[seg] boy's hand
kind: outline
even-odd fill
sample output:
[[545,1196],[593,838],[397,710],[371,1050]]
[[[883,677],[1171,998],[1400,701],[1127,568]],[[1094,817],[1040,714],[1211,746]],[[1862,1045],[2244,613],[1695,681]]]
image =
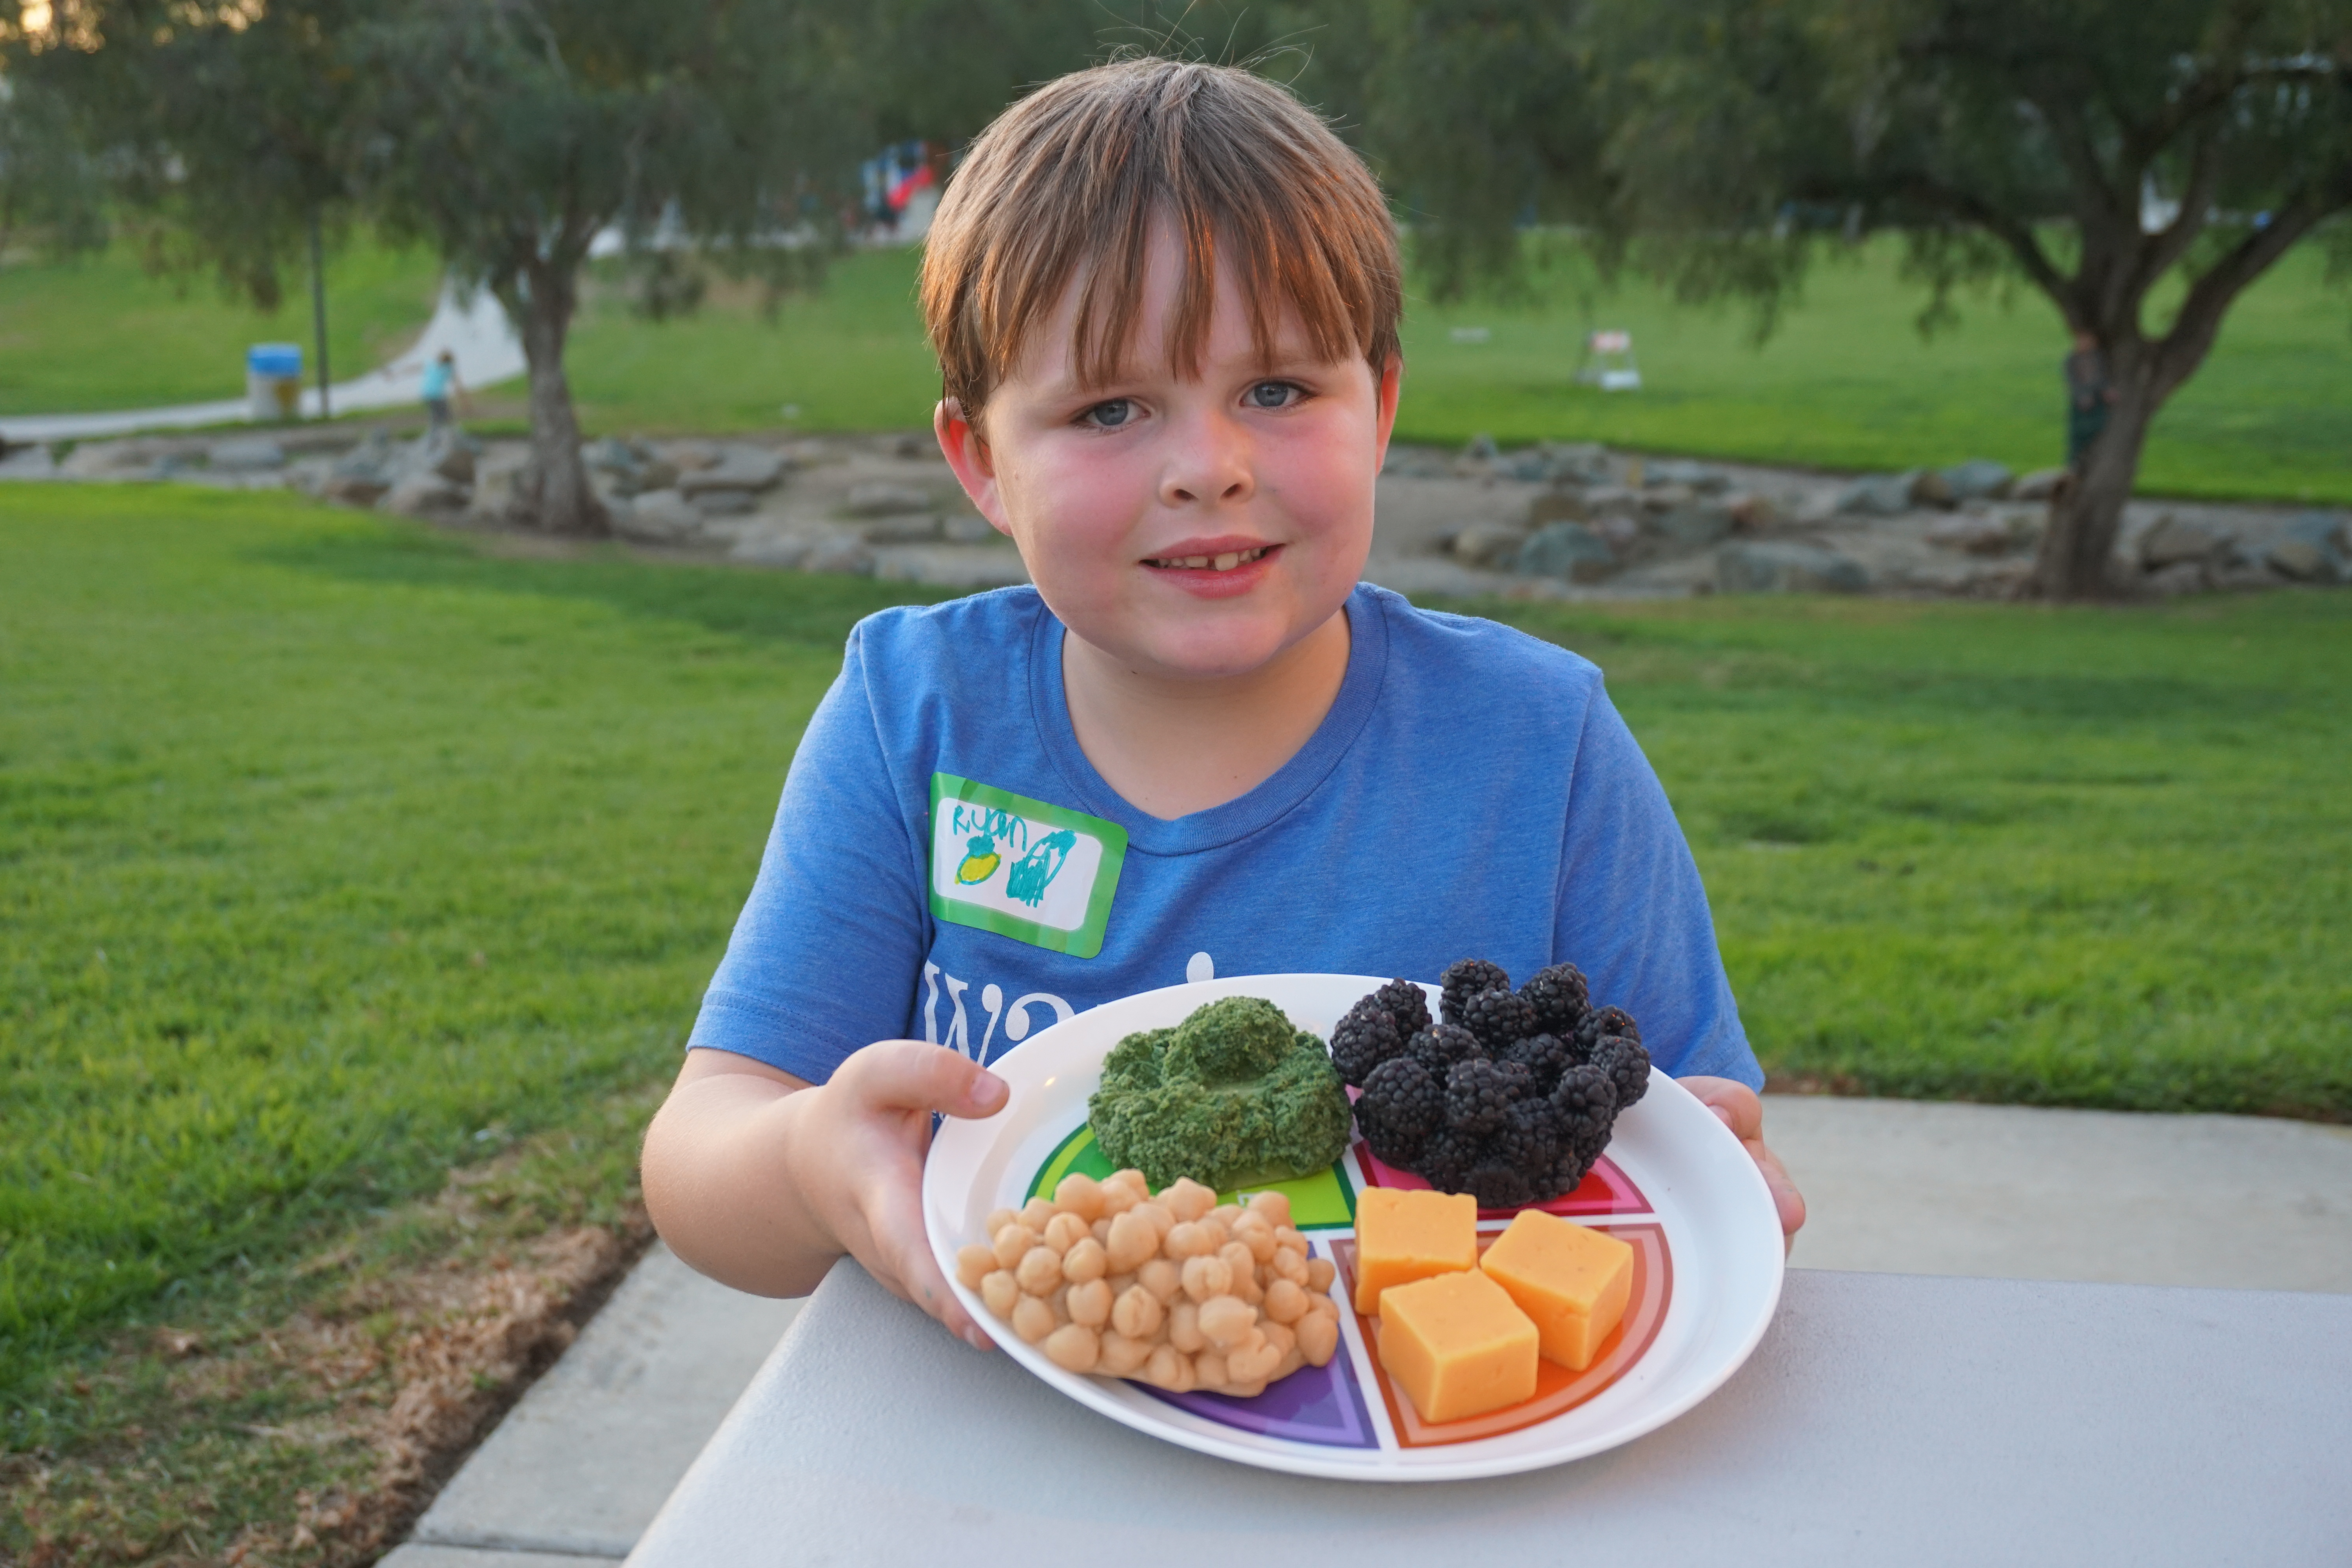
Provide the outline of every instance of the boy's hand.
[[982,1119],[1002,1110],[1010,1092],[1003,1080],[954,1051],[919,1041],[877,1041],[848,1057],[824,1088],[802,1092],[788,1148],[797,1184],[814,1218],[885,1288],[922,1309],[975,1348],[992,1349],[992,1342],[961,1307],[934,1259],[921,1214],[919,1194],[933,1113]]
[[884,1287],[921,1308],[978,1349],[993,1343],[958,1302],[930,1253],[919,1198],[933,1111],[971,1119],[994,1115],[1009,1098],[1004,1082],[955,1052],[918,1041],[877,1042],[851,1055],[821,1088],[749,1058],[717,1050],[690,1050],[667,1100],[647,1132],[642,1166],[646,1204],[664,1239],[688,1265],[725,1284],[756,1294],[786,1297],[807,1294],[843,1252],[852,1254]]
[[1763,1109],[1758,1093],[1734,1079],[1695,1075],[1676,1080],[1717,1114],[1741,1142],[1761,1172],[1771,1193],[1784,1233],[1784,1248],[1790,1246],[1807,1217],[1804,1200],[1778,1157],[1767,1147],[1762,1135]]

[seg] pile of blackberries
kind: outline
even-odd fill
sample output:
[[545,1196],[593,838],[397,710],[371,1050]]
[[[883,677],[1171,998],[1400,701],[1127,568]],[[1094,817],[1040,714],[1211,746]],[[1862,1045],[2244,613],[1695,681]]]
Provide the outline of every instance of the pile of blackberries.
[[1475,1194],[1482,1209],[1511,1208],[1556,1197],[1579,1184],[1608,1142],[1618,1110],[1635,1103],[1646,1089],[1651,1063],[1633,1019],[1618,1007],[1591,1007],[1585,976],[1571,963],[1546,967],[1515,992],[1504,970],[1482,960],[1464,959],[1442,975],[1441,1021],[1432,1021],[1423,989],[1404,980],[1391,981],[1351,1007],[1331,1032],[1330,1055],[1342,1080],[1362,1090],[1354,1107],[1357,1126],[1373,1154],[1392,1167],[1418,1173],[1439,1190]]

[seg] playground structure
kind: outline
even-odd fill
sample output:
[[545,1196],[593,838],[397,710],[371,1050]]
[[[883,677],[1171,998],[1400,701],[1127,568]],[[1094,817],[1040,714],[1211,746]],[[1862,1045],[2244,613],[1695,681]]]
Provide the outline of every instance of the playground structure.
[[1594,331],[1586,335],[1583,354],[1574,378],[1579,384],[1594,385],[1605,392],[1639,390],[1643,383],[1634,357],[1629,331]]

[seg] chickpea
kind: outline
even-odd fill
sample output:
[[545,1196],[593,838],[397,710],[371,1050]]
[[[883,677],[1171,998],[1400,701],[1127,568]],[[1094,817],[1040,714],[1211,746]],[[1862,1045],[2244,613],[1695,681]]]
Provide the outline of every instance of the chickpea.
[[1115,1272],[1125,1272],[1138,1268],[1160,1251],[1160,1237],[1139,1210],[1119,1215],[1110,1221],[1105,1246],[1110,1269]]
[[1307,1262],[1307,1287],[1312,1293],[1320,1294],[1328,1293],[1336,1276],[1336,1267],[1330,1259],[1322,1258],[1310,1258]]
[[1263,1322],[1258,1325],[1268,1343],[1276,1347],[1286,1355],[1295,1349],[1297,1342],[1297,1335],[1291,1328],[1281,1323]]
[[1157,1386],[1173,1393],[1191,1392],[1198,1384],[1196,1369],[1190,1357],[1163,1343],[1151,1352],[1144,1370],[1146,1380]]
[[1283,1353],[1266,1342],[1253,1349],[1236,1350],[1226,1353],[1226,1380],[1234,1383],[1263,1383],[1282,1359]]
[[1181,1291],[1181,1270],[1176,1263],[1170,1259],[1155,1258],[1143,1264],[1138,1271],[1138,1282],[1163,1304],[1172,1302]]
[[1277,1249],[1274,1227],[1259,1219],[1254,1213],[1245,1211],[1240,1223],[1232,1228],[1233,1244],[1245,1248],[1255,1263],[1263,1265],[1270,1261]]
[[1066,1370],[1081,1373],[1092,1371],[1100,1358],[1100,1341],[1094,1330],[1073,1322],[1055,1330],[1045,1342],[1044,1348],[1049,1359]]
[[1213,1190],[1188,1178],[1181,1178],[1159,1195],[1159,1202],[1179,1220],[1197,1220],[1215,1207],[1215,1194]]
[[1274,1231],[1276,1247],[1292,1248],[1303,1254],[1309,1250],[1307,1238],[1294,1227],[1283,1226]]
[[1087,1224],[1074,1215],[1057,1215],[1050,1223],[1043,1235],[1044,1244],[1058,1254],[1065,1254],[1080,1240],[1091,1238]]
[[1198,1306],[1188,1300],[1179,1300],[1171,1309],[1168,1319],[1168,1342],[1178,1350],[1189,1354],[1201,1351],[1208,1342],[1198,1323]]
[[1106,1191],[1124,1190],[1130,1194],[1137,1203],[1149,1201],[1151,1195],[1148,1181],[1140,1171],[1133,1168],[1127,1168],[1114,1173],[1111,1176],[1104,1179],[1101,1184]]
[[1076,1283],[1098,1280],[1108,1272],[1108,1258],[1103,1247],[1090,1236],[1073,1245],[1060,1260],[1063,1277]]
[[1114,1299],[1108,1286],[1100,1279],[1097,1279],[1071,1286],[1066,1300],[1066,1311],[1072,1322],[1091,1329],[1099,1329],[1110,1317]]
[[1096,1242],[1108,1247],[1110,1222],[1108,1217],[1096,1219],[1089,1227],[1090,1235]]
[[984,1277],[997,1268],[997,1261],[991,1248],[975,1244],[960,1247],[957,1257],[957,1275],[959,1281],[969,1289],[977,1289]]
[[1219,1205],[1212,1209],[1206,1218],[1213,1220],[1230,1235],[1235,1223],[1244,1211],[1239,1205]]
[[1142,1217],[1151,1225],[1156,1237],[1163,1239],[1177,1222],[1172,1213],[1162,1204],[1156,1201],[1147,1201],[1138,1205],[1132,1212]]
[[1155,1347],[1150,1342],[1131,1338],[1117,1331],[1107,1331],[1100,1333],[1100,1360],[1097,1370],[1118,1376],[1127,1376],[1136,1373],[1148,1361]]
[[1229,1381],[1226,1360],[1222,1352],[1213,1348],[1201,1350],[1194,1357],[1194,1367],[1197,1383],[1201,1386],[1221,1391]]
[[1032,1197],[1024,1206],[1019,1215],[1022,1223],[1042,1237],[1047,1226],[1059,1211],[1048,1200],[1042,1197]]
[[1265,1191],[1254,1194],[1249,1198],[1247,1205],[1252,1212],[1261,1215],[1272,1225],[1278,1227],[1291,1224],[1291,1205],[1286,1194],[1273,1191]]
[[1256,1260],[1246,1245],[1238,1241],[1230,1241],[1219,1249],[1218,1257],[1225,1263],[1235,1282],[1246,1280],[1255,1282],[1256,1275]]
[[1106,1275],[1106,1279],[1115,1297],[1124,1294],[1126,1290],[1137,1285],[1137,1277],[1134,1273],[1114,1274]]
[[1014,1269],[1016,1279],[1024,1291],[1034,1296],[1043,1296],[1051,1292],[1062,1280],[1061,1258],[1049,1245],[1038,1245],[1031,1248],[1019,1261]]
[[1100,1184],[1091,1176],[1079,1173],[1072,1173],[1064,1176],[1055,1190],[1055,1202],[1059,1208],[1089,1224],[1103,1215],[1103,1194]]
[[1232,1270],[1223,1258],[1210,1256],[1189,1258],[1184,1264],[1181,1277],[1184,1293],[1196,1304],[1213,1297],[1230,1293],[1234,1284]]
[[1283,1279],[1276,1280],[1266,1289],[1263,1307],[1264,1316],[1276,1324],[1293,1324],[1308,1312],[1308,1297],[1297,1283],[1290,1279]]
[[1016,1222],[1019,1216],[1014,1210],[1001,1207],[991,1212],[984,1222],[982,1228],[984,1235],[992,1237],[1006,1226]]
[[1057,1326],[1053,1310],[1043,1298],[1024,1295],[1014,1306],[1010,1320],[1014,1331],[1027,1343],[1037,1344],[1055,1331]]
[[1213,1345],[1228,1350],[1242,1343],[1255,1328],[1256,1312],[1234,1296],[1219,1295],[1201,1303],[1195,1319],[1199,1330]]
[[1310,1277],[1307,1260],[1301,1254],[1287,1247],[1276,1248],[1266,1267],[1268,1273],[1275,1279],[1305,1285]]
[[1066,1304],[1069,1287],[1065,1284],[1055,1288],[1045,1299],[1057,1324],[1069,1321],[1070,1318]]
[[1194,1222],[1181,1222],[1168,1232],[1163,1246],[1168,1256],[1180,1260],[1213,1253],[1219,1245],[1212,1232],[1205,1226]]
[[1318,1367],[1328,1364],[1335,1353],[1339,1340],[1339,1327],[1336,1315],[1311,1313],[1298,1321],[1296,1329],[1297,1350],[1308,1365]]
[[1159,1300],[1139,1285],[1118,1294],[1112,1310],[1111,1321],[1119,1333],[1138,1341],[1150,1342],[1157,1335],[1166,1320],[1166,1309]]
[[1022,1258],[1041,1241],[1037,1233],[1022,1224],[1016,1222],[993,1233],[992,1250],[1000,1268],[1011,1269],[1017,1267]]
[[979,1289],[990,1311],[1001,1320],[1009,1320],[1022,1294],[1015,1278],[1009,1270],[997,1269],[983,1278]]

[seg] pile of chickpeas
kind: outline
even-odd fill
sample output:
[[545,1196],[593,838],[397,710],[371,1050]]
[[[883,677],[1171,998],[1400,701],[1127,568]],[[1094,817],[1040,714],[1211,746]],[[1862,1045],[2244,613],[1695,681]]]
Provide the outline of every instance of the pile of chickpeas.
[[1066,1370],[1136,1379],[1171,1392],[1203,1390],[1248,1398],[1303,1365],[1325,1366],[1339,1347],[1339,1307],[1328,1292],[1336,1271],[1330,1260],[1311,1257],[1282,1194],[1258,1193],[1244,1205],[1218,1205],[1213,1189],[1182,1178],[1155,1197],[1139,1171],[1125,1170],[1099,1182],[1075,1173],[1059,1182],[1053,1199],[1033,1198],[1022,1210],[998,1209],[985,1222],[991,1243],[963,1247],[958,1255],[958,1277],[1021,1337]]

